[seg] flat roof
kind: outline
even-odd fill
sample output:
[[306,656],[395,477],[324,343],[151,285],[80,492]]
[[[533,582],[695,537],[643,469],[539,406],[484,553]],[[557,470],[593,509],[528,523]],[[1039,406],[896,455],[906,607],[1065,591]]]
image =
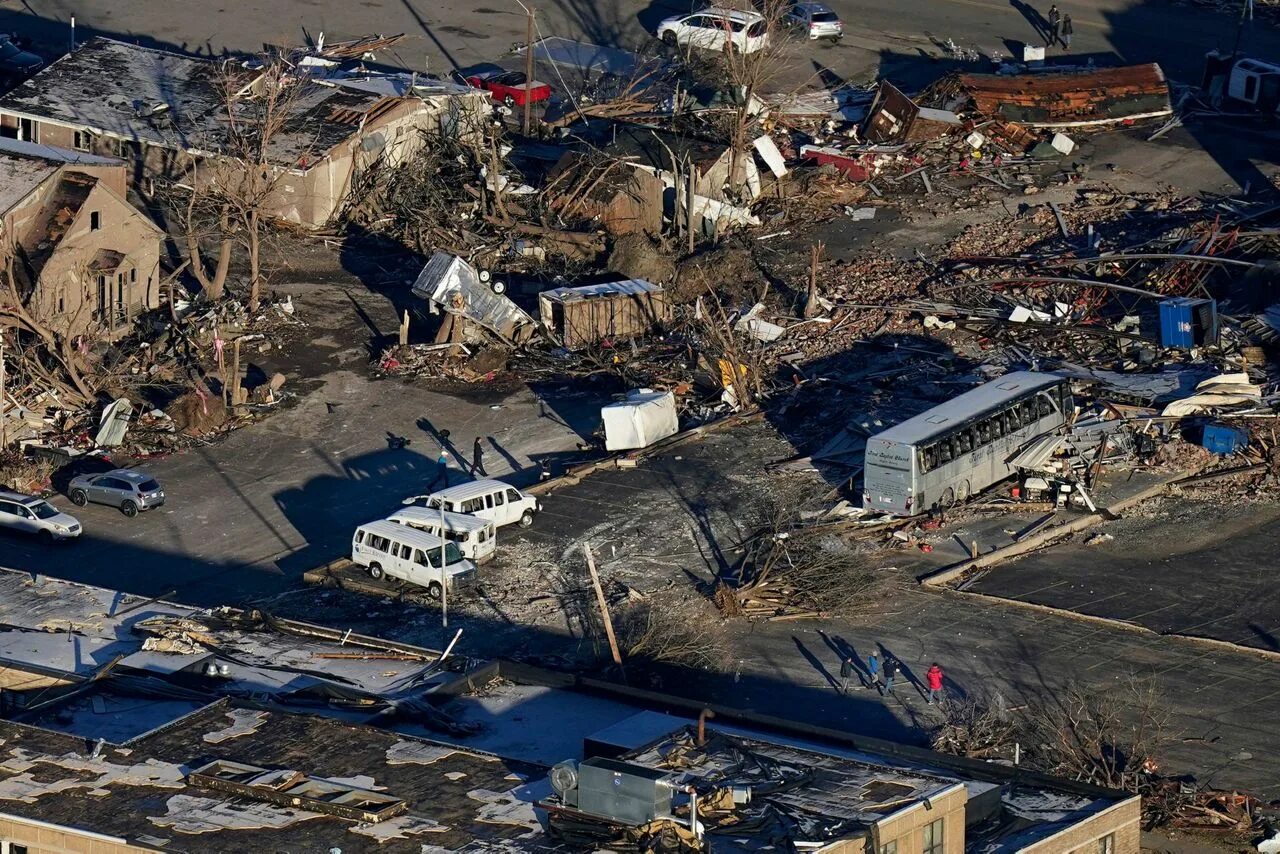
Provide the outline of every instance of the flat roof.
[[[479,842],[508,851],[539,850],[544,840],[531,803],[549,792],[538,767],[381,729],[309,715],[241,708],[222,702],[183,717],[178,722],[138,737],[125,748],[104,745],[98,753],[81,737],[0,721],[0,812],[132,841],[142,846],[197,852],[256,851],[326,851],[338,846],[345,852],[421,852],[427,845],[448,851]],[[293,806],[256,796],[268,786],[227,791],[210,787],[190,772],[212,762],[233,763],[259,770],[276,786],[292,779],[321,803]],[[396,815],[371,824],[331,814],[323,802],[343,803],[343,792],[371,792],[387,803],[403,802]]]
[[438,496],[450,499],[464,500],[475,497],[480,496],[499,488],[505,488],[516,489],[516,487],[496,479],[480,479],[448,487],[431,494],[433,497]]
[[1010,373],[975,388],[870,437],[869,442],[876,441],[906,445],[910,445],[927,438],[944,429],[964,423],[976,412],[1005,403],[1031,391],[1049,387],[1064,381],[1060,375],[1028,371]]
[[398,520],[402,519],[429,524],[440,523],[442,516],[446,530],[465,531],[472,531],[490,527],[492,523],[473,515],[439,510],[416,506],[406,506],[387,516],[386,520],[400,524]]
[[585,300],[610,296],[636,295],[663,292],[664,288],[660,285],[639,279],[629,279],[624,281],[573,287],[562,287],[540,292],[540,299],[565,303],[580,300]]

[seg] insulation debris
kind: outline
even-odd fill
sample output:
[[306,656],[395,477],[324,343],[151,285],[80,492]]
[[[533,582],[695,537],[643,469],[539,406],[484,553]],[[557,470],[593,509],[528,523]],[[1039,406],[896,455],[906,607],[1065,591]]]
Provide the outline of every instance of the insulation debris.
[[192,835],[213,833],[283,828],[299,822],[320,818],[322,814],[257,802],[229,802],[189,795],[174,795],[166,801],[167,812],[166,816],[151,816],[148,820],[157,826]]
[[225,714],[233,723],[224,729],[204,734],[203,741],[212,744],[218,744],[231,739],[247,735],[257,730],[267,718],[268,712],[246,709],[232,709]]

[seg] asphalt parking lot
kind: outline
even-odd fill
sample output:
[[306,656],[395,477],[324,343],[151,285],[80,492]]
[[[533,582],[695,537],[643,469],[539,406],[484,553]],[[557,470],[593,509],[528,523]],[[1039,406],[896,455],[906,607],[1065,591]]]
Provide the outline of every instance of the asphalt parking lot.
[[[104,505],[76,508],[63,496],[53,502],[82,520],[86,532],[76,541],[45,546],[34,540],[0,533],[4,565],[147,595],[167,594],[178,601],[201,604],[235,603],[288,590],[306,570],[347,553],[354,525],[390,513],[406,497],[420,492],[432,477],[440,446],[435,436],[444,429],[469,462],[473,438],[486,437],[486,470],[519,484],[535,481],[541,464],[579,458],[577,446],[597,423],[599,400],[580,392],[488,392],[482,387],[464,397],[433,392],[412,383],[368,378],[368,322],[390,332],[397,327],[396,311],[384,296],[336,285],[298,284],[278,289],[292,296],[314,342],[306,344],[320,375],[300,384],[307,392],[288,408],[206,447],[199,447],[140,465],[165,485],[167,504],[131,519]],[[390,448],[388,434],[410,439],[408,447]]]

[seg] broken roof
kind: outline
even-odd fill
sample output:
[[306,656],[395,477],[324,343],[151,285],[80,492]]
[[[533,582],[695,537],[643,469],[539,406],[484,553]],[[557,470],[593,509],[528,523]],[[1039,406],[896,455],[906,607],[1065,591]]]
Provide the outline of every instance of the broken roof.
[[[226,134],[225,89],[228,76],[252,77],[256,72],[240,61],[203,59],[96,37],[0,98],[0,111],[24,115],[113,136],[167,147],[209,152],[219,150]],[[402,76],[395,76],[387,86],[375,85],[375,75],[348,76],[343,72],[306,68],[316,74],[300,82],[300,90],[288,100],[289,116],[272,142],[270,154],[281,165],[305,168],[399,103],[402,89],[422,98],[437,95],[455,96],[471,90],[427,80],[419,86],[400,85]],[[249,116],[256,101],[248,97],[236,101],[237,115]]]
[[65,164],[79,164],[101,166],[123,164],[118,160],[60,148],[0,137],[0,214],[5,213],[29,194]]
[[377,729],[306,715],[238,708],[221,702],[132,740],[124,750],[105,745],[96,751],[83,738],[0,721],[0,812],[159,847],[168,845],[187,852],[271,850],[322,851],[337,845],[344,851],[420,852],[424,842],[448,850],[479,840],[513,850],[539,847],[541,834],[531,803],[543,790],[525,783],[541,774],[537,767]]
[[0,98],[0,111],[18,113],[122,138],[168,146],[199,147],[211,131],[209,117],[220,101],[220,63],[103,38],[93,38]]
[[61,164],[38,158],[11,155],[0,151],[0,214],[6,213],[29,195],[59,170]]
[[1066,127],[1102,124],[1166,115],[1172,112],[1167,81],[1159,65],[1152,63],[1118,68],[1088,69],[1059,73],[1031,73],[1015,75],[963,74],[958,76],[958,84],[972,99],[979,113],[1011,122],[1040,127]]

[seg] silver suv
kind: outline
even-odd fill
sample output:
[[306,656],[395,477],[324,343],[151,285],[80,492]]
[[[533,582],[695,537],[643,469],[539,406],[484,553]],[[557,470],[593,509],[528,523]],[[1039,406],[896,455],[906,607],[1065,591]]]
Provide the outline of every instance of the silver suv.
[[70,481],[67,495],[76,506],[83,506],[90,502],[99,503],[117,507],[125,516],[132,517],[144,510],[149,510],[164,504],[165,495],[160,485],[154,478],[140,471],[124,469],[117,469],[106,473],[81,475]]
[[80,522],[68,514],[62,512],[41,498],[10,491],[0,491],[0,527],[38,535],[45,542],[78,537],[83,532]]

